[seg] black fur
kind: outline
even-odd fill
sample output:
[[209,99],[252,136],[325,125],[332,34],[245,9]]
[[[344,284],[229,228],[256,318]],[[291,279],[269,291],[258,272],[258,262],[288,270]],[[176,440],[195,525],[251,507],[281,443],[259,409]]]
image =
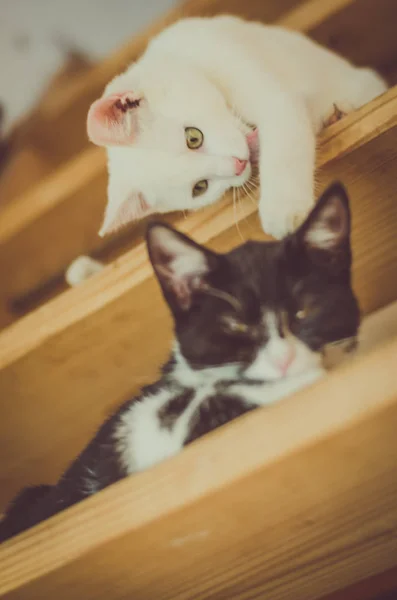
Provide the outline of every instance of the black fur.
[[169,384],[169,370],[173,362],[169,360],[164,367],[164,373],[158,382],[144,388],[139,396],[131,401],[126,402],[119,410],[102,425],[92,440],[61,477],[55,486],[42,485],[26,488],[16,496],[7,509],[5,518],[0,523],[0,543],[88,497],[125,477],[126,473],[119,458],[114,441],[114,435],[115,429],[120,419],[133,402],[138,402],[145,394],[154,393],[161,387]]
[[182,412],[187,408],[193,397],[194,391],[192,388],[185,388],[181,393],[177,395],[170,401],[159,410],[158,416],[163,428],[172,429],[175,422]]
[[185,442],[185,446],[196,439],[225,424],[246,413],[255,408],[256,406],[243,401],[240,397],[223,392],[209,397],[202,402],[195,414],[191,424],[190,433]]
[[[208,271],[203,278],[205,285],[200,284],[190,288],[191,297],[189,310],[183,309],[174,291],[172,278],[162,276],[171,257],[150,246],[152,232],[156,232],[156,227],[171,229],[167,225],[152,223],[148,230],[149,252],[165,298],[173,312],[175,323],[175,332],[183,354],[190,364],[196,368],[219,365],[237,361],[243,365],[251,362],[259,343],[265,343],[267,335],[266,328],[261,321],[262,311],[268,309],[279,314],[280,321],[287,315],[289,327],[294,334],[314,350],[319,350],[325,345],[343,338],[355,336],[360,322],[360,312],[351,285],[350,215],[348,199],[343,186],[335,184],[327,190],[307,220],[297,232],[278,242],[248,242],[224,255],[219,255],[199,246],[181,233],[179,239],[204,253],[207,261]],[[306,241],[306,234],[329,204],[335,200],[343,222],[340,226],[345,228],[339,243],[329,250],[319,249]],[[208,286],[227,293],[239,303],[238,319],[250,326],[246,335],[230,334],[222,325],[223,319],[229,315],[236,316],[236,310],[222,299],[215,297],[208,293]],[[307,309],[307,318],[297,319],[297,311]]]
[[[359,308],[351,287],[350,214],[346,192],[339,183],[328,189],[305,222],[296,233],[279,242],[248,242],[224,255],[216,254],[162,223],[153,223],[148,227],[147,240],[149,254],[164,295],[174,317],[175,334],[183,357],[193,370],[238,363],[243,377],[244,370],[254,359],[260,347],[265,345],[268,333],[263,318],[263,311],[270,310],[278,317],[279,332],[283,335],[285,320],[291,332],[313,350],[320,351],[328,344],[338,340],[356,336],[360,320]],[[105,422],[91,442],[54,486],[41,486],[24,490],[11,504],[0,527],[0,542],[103,489],[127,475],[115,445],[114,435],[121,418],[134,402],[144,402],[146,394],[154,394],[165,386],[174,392],[174,397],[158,413],[162,426],[172,431],[176,419],[188,406],[194,395],[195,388],[182,385],[178,378],[178,364],[174,355],[165,366],[158,382],[144,389],[138,397],[122,406],[117,413]],[[253,405],[228,392],[228,382],[220,380],[217,392],[204,399],[192,418],[186,444],[252,409]],[[199,258],[197,272],[185,273],[178,279],[174,272],[175,244],[164,243],[164,235]],[[328,247],[319,247],[309,235],[319,221],[327,231],[336,232],[336,241]],[[243,329],[234,331],[224,325],[230,319],[236,319],[243,324]]]

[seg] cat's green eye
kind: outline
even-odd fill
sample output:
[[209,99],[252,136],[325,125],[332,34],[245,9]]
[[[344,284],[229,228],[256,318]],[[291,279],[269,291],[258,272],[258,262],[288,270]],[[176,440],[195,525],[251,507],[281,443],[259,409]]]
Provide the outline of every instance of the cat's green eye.
[[203,194],[207,191],[208,187],[208,180],[201,180],[195,184],[192,191],[193,197],[197,197]]
[[204,136],[202,132],[198,128],[192,127],[185,127],[185,136],[187,145],[189,149],[198,150],[202,145],[204,140]]

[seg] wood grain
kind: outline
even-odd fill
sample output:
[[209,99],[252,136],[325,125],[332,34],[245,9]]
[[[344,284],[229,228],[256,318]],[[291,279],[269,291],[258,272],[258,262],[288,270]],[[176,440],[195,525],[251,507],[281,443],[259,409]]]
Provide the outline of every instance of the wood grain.
[[[397,20],[397,3],[393,0],[356,0],[356,2],[347,2],[343,10],[333,12],[330,16],[309,29],[310,36],[339,53],[347,57],[355,63],[362,66],[374,65],[382,72],[386,74],[390,68],[397,60],[397,39],[394,33],[394,26]],[[338,0],[335,4],[340,4],[343,0]],[[334,4],[334,0],[330,0],[330,4]]]
[[127,479],[0,547],[0,596],[6,600],[30,600],[34,598],[70,598],[71,588],[75,597],[100,600],[132,598],[165,600],[270,598],[274,600],[312,600],[397,566],[397,481],[395,474],[397,407],[397,373],[395,368],[396,340],[381,349],[339,370],[311,388],[273,407],[261,409],[222,428],[193,444],[178,456],[140,475]]
[[[80,287],[70,290],[8,328],[0,336],[0,457],[2,468],[0,486],[0,502],[5,503],[23,484],[54,480],[84,445],[100,423],[118,404],[132,395],[144,383],[155,377],[161,361],[165,359],[170,341],[170,320],[148,263],[145,248],[141,244]],[[397,256],[396,176],[397,144],[396,90],[392,90],[383,97],[364,109],[362,119],[359,114],[351,115],[324,134],[320,154],[320,171],[322,184],[338,175],[346,183],[352,195],[353,223],[354,276],[355,287],[364,311],[371,312],[397,299],[397,262],[390,257]],[[180,228],[199,241],[224,252],[247,238],[264,239],[253,202],[247,197],[235,211],[231,202],[227,200],[181,221]]]
[[368,577],[344,589],[321,598],[321,600],[394,600],[397,596],[397,567],[370,577]]
[[[23,305],[23,299],[30,296],[46,299],[47,288],[51,296],[55,291],[50,281],[57,282],[70,262],[81,253],[98,253],[102,259],[108,260],[107,246],[115,249],[115,240],[101,240],[97,235],[106,200],[106,171],[104,154],[90,147],[71,159],[40,185],[20,197],[1,218],[3,234],[0,238],[0,256],[7,256],[6,264],[0,266],[3,293],[0,297],[6,319],[0,322],[3,326],[20,316],[16,307]],[[387,0],[366,0],[309,0],[303,3],[288,1],[275,3],[252,1],[246,4],[232,0],[195,0],[176,9],[91,72],[87,77],[79,80],[77,88],[72,87],[65,95],[58,95],[54,106],[48,96],[42,108],[49,121],[49,129],[42,128],[42,150],[54,154],[52,137],[61,135],[59,123],[55,127],[54,121],[70,111],[70,117],[65,117],[67,143],[57,144],[57,148],[69,145],[67,151],[68,157],[72,153],[73,137],[84,138],[84,145],[77,143],[78,148],[86,147],[85,118],[89,101],[84,95],[84,90],[91,90],[93,97],[98,94],[97,81],[103,86],[107,80],[132,60],[141,54],[149,38],[179,15],[203,14],[210,15],[227,11],[251,18],[269,21],[277,19],[280,24],[311,33],[318,41],[335,44],[333,35],[337,33],[347,11],[349,27],[354,32],[355,52],[366,52],[368,40],[376,39],[362,61],[377,64],[371,58],[371,52],[382,50],[381,55],[397,59],[397,38],[382,21],[393,22],[395,4]],[[125,233],[120,241],[119,253],[125,252],[135,243],[134,226],[129,229],[133,242],[129,243]],[[339,42],[338,50],[349,56],[351,46],[347,33]],[[46,240],[49,235],[56,236],[57,241],[49,254]],[[52,202],[40,199],[48,197],[49,189],[53,195]],[[374,30],[370,36],[369,27]]]

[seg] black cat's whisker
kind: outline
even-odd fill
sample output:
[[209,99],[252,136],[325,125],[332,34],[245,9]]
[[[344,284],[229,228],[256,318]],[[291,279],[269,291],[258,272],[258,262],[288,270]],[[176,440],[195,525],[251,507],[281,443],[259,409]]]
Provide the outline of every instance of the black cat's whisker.
[[[241,207],[243,211],[243,218],[246,222],[247,218],[247,217],[244,213],[244,208],[242,205],[241,187],[243,188],[244,185],[243,183],[243,186],[242,186],[238,188],[237,193],[237,204],[239,209]],[[246,241],[246,239],[240,231],[240,235],[244,242]]]
[[350,352],[357,349],[359,342],[357,336],[350,336],[352,337],[348,337],[342,338],[333,342],[328,343],[325,347],[325,349],[330,348],[336,347],[340,347],[341,345],[345,345],[345,351]]
[[236,298],[224,291],[212,287],[207,284],[203,284],[200,288],[200,291],[207,294],[218,298],[225,301],[231,305],[237,312],[241,311],[242,307],[240,302]]
[[237,216],[237,208],[236,195],[238,192],[238,188],[233,187],[233,205],[234,219],[236,227],[237,230],[242,241],[246,241],[245,240],[241,233]]
[[[251,225],[249,221],[248,217],[245,213],[243,216],[243,217],[247,227],[252,231],[254,231],[254,229]],[[244,189],[244,185],[242,186],[245,193],[245,198],[247,195],[247,190]],[[240,195],[240,205],[242,205],[243,199]]]

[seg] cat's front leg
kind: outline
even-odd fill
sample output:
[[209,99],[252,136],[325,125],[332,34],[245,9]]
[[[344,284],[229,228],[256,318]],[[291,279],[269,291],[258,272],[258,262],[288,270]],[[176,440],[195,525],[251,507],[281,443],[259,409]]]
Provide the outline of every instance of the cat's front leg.
[[295,230],[307,216],[314,203],[315,133],[306,107],[302,101],[285,93],[280,93],[268,99],[268,106],[264,115],[259,124],[260,156],[260,190],[259,213],[263,229],[276,238],[280,238]]
[[281,238],[292,231],[304,220],[314,203],[314,177],[316,140],[314,126],[311,120],[308,108],[301,97],[282,89],[275,80],[264,77],[255,96],[248,100],[248,108],[258,128],[259,136],[260,154],[259,158],[260,186],[259,214],[264,231],[277,238]]

